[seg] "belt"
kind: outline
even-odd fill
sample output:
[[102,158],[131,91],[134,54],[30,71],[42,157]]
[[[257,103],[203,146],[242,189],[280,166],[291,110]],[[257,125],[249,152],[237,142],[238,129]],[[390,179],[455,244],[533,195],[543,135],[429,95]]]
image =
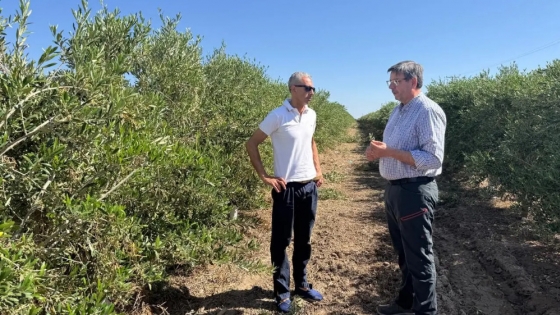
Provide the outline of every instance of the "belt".
[[300,181],[294,181],[289,183],[306,184],[307,184],[314,181],[313,178],[312,180]]
[[413,183],[430,182],[434,180],[434,177],[421,176],[421,177],[406,178],[394,180],[389,180],[389,183],[392,185],[399,185],[407,183]]

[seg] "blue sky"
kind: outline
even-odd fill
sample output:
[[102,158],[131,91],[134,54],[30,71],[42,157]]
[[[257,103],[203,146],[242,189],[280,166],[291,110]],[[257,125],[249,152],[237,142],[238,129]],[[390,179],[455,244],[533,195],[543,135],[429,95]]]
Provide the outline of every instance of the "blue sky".
[[[155,26],[159,26],[158,7],[167,16],[183,15],[179,30],[191,29],[192,33],[203,37],[202,46],[207,54],[225,42],[227,53],[246,56],[269,68],[267,72],[270,77],[286,81],[293,71],[306,71],[312,75],[315,86],[331,92],[331,100],[342,103],[355,118],[376,110],[393,98],[385,83],[389,76],[386,68],[402,60],[414,60],[424,65],[424,79],[427,85],[432,81],[456,75],[473,76],[488,68],[493,72],[502,64],[507,65],[514,61],[523,69],[531,70],[560,56],[560,19],[556,18],[560,13],[560,0],[474,0],[466,1],[434,0],[425,2],[408,0],[394,1],[378,1],[372,0],[324,1],[247,0],[243,1],[207,0],[191,1],[104,0],[109,9],[119,8],[123,14],[142,12]],[[80,0],[31,0],[31,34],[28,40],[30,57],[36,59],[43,48],[53,44],[48,25],[57,25],[68,34],[72,29],[73,17],[70,11],[79,7]],[[0,0],[3,16],[13,15],[19,0]],[[101,6],[100,1],[90,1],[89,5],[96,12]]]

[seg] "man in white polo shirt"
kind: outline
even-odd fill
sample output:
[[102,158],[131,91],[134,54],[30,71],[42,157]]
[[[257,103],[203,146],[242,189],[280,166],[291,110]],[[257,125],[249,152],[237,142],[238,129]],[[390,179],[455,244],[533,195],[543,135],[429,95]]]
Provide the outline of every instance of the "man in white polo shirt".
[[[292,260],[295,289],[294,293],[309,301],[320,301],[324,297],[308,283],[306,268],[311,256],[311,245],[310,240],[316,216],[318,195],[317,188],[322,185],[323,179],[316,145],[313,137],[316,127],[316,112],[307,106],[315,91],[310,74],[296,71],[290,78],[288,84],[291,98],[285,100],[283,104],[269,113],[245,145],[252,164],[261,180],[272,187],[272,225],[270,251],[272,264],[276,268],[273,275],[274,289],[278,310],[285,313],[290,311],[290,267],[286,251],[291,240],[292,228],[294,235],[294,248]],[[274,161],[274,175],[267,175],[257,147],[269,136],[271,137]]]

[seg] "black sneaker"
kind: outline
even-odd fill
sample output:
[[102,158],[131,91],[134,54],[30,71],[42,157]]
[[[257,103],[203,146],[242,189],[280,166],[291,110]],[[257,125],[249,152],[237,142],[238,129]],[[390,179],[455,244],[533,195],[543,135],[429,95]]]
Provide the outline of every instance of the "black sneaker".
[[392,304],[383,305],[379,305],[377,308],[377,313],[380,315],[412,315],[416,314],[410,309],[406,309],[393,302]]

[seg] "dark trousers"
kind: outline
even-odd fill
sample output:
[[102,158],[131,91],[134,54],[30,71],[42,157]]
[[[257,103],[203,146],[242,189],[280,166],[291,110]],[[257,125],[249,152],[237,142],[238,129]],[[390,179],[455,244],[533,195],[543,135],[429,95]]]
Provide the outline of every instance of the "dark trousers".
[[416,315],[435,315],[437,311],[436,288],[436,273],[433,253],[432,228],[435,207],[438,200],[438,188],[435,180],[430,182],[397,184],[387,184],[384,197],[388,221],[388,226],[393,245],[398,255],[398,261],[402,274],[402,281],[396,303],[405,308],[414,310]]
[[273,202],[272,217],[272,228],[270,248],[271,258],[272,263],[275,268],[273,275],[275,297],[282,299],[290,297],[290,267],[286,251],[292,237],[292,228],[294,233],[294,247],[292,259],[293,269],[293,276],[296,287],[307,287],[307,277],[306,268],[311,256],[311,246],[310,239],[315,220],[317,207],[318,194],[316,185],[313,181],[305,184],[297,183],[288,183],[286,189],[278,193],[273,188],[272,193]]

